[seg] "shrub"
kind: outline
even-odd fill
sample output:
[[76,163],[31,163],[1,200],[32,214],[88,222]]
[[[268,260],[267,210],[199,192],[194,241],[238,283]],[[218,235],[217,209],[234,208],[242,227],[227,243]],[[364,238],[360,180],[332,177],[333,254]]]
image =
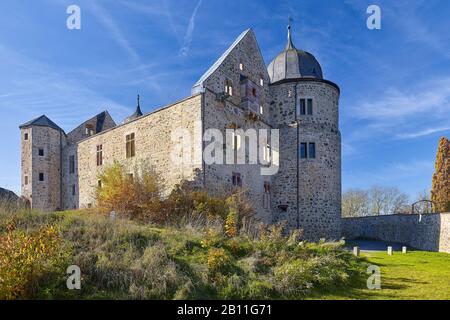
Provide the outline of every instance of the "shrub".
[[229,265],[231,262],[231,258],[229,254],[222,248],[211,248],[208,250],[207,265],[209,273],[213,276],[213,277],[220,273],[225,273],[230,270],[229,269]]
[[112,166],[106,168],[97,178],[102,182],[96,191],[96,196],[98,208],[104,212],[116,211],[126,216],[145,221],[151,220],[160,222],[165,218],[161,216],[162,211],[158,176],[150,167],[144,164],[140,166],[140,169],[135,168],[132,176],[127,172],[126,167],[116,161]]
[[8,224],[6,233],[0,234],[0,299],[5,299],[28,298],[33,296],[41,282],[52,274],[61,274],[62,271],[61,264],[65,256],[62,249],[61,239],[57,228],[51,225],[45,225],[40,227],[38,231],[30,233],[20,230],[16,230],[16,224],[13,218]]

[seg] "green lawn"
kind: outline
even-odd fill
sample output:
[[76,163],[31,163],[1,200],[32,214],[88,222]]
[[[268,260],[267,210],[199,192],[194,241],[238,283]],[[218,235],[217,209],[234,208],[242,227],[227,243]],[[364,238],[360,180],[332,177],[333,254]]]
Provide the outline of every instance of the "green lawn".
[[371,264],[375,264],[381,268],[381,290],[368,290],[366,286],[366,280],[362,281],[358,289],[340,290],[329,294],[319,295],[314,298],[321,299],[388,299],[415,300],[419,299],[430,300],[450,300],[450,254],[418,251],[406,253],[395,252],[393,256],[389,256],[386,252],[366,252],[361,254]]

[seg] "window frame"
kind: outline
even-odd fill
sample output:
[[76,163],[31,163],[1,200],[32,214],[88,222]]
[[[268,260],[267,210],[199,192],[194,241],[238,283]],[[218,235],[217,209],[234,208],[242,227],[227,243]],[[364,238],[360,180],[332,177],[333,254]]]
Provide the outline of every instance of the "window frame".
[[136,153],[136,148],[135,143],[136,137],[135,132],[133,132],[126,135],[126,158],[129,159],[135,157]]
[[225,81],[225,93],[229,95],[229,96],[233,96],[234,90],[234,86],[232,78],[226,77],[224,83]]
[[308,145],[308,159],[316,159],[316,152],[317,154],[316,143],[314,142],[309,142]]
[[313,116],[314,114],[314,98],[308,97],[300,97],[298,103],[298,111],[297,111],[299,116]]
[[238,172],[232,172],[232,183],[233,187],[242,187],[243,185],[242,174]]
[[74,174],[75,172],[75,155],[70,155],[69,158],[69,174]]
[[299,152],[300,154],[299,155],[300,159],[308,159],[308,143],[304,142],[301,142],[300,144],[300,148]]
[[263,188],[263,208],[265,209],[269,209],[270,207],[270,201],[271,189],[271,185],[270,181],[264,181]]
[[306,113],[307,115],[312,116],[313,114],[314,104],[314,100],[311,98],[307,98],[306,101]]
[[96,147],[96,158],[97,166],[103,166],[103,144],[98,144]]

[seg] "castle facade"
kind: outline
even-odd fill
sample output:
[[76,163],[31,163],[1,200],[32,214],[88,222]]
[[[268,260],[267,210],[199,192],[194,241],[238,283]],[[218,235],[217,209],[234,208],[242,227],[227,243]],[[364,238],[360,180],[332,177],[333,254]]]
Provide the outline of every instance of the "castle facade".
[[[266,66],[254,33],[251,29],[244,31],[193,87],[191,96],[147,114],[142,114],[139,101],[135,113],[117,125],[106,110],[67,133],[45,115],[21,125],[22,194],[29,202],[32,208],[47,211],[85,208],[95,205],[95,190],[102,185],[97,176],[105,167],[119,161],[131,169],[143,161],[149,162],[160,175],[167,192],[181,181],[192,181],[213,193],[229,192],[235,188],[244,188],[261,221],[268,223],[287,221],[289,229],[303,228],[306,239],[338,239],[340,235],[341,197],[341,138],[339,128],[339,87],[332,82],[324,79],[320,64],[312,54],[296,48],[293,43],[289,25],[287,46]],[[261,154],[270,159],[277,158],[277,171],[273,174],[265,175],[261,173],[268,165],[264,163],[224,164],[205,161],[202,153],[211,151],[211,143],[206,142],[205,135],[210,129],[222,132],[225,138],[231,129],[246,133],[250,129],[269,132],[278,131],[279,143],[272,145],[270,138]],[[176,146],[177,133],[181,127],[190,140],[189,147],[181,152],[200,156],[199,161],[174,161],[173,150]],[[241,140],[234,140],[230,143],[217,140],[212,145],[235,151],[246,146],[247,137],[239,135]]]

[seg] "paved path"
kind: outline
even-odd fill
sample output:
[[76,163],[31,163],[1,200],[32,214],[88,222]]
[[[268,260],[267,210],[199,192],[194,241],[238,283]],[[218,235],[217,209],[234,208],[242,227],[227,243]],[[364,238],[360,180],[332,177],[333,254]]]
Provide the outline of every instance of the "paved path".
[[346,247],[351,250],[352,250],[354,246],[359,246],[361,251],[387,251],[387,246],[392,246],[394,251],[401,251],[403,246],[402,244],[386,242],[382,241],[366,240],[349,240],[351,241],[346,241]]

